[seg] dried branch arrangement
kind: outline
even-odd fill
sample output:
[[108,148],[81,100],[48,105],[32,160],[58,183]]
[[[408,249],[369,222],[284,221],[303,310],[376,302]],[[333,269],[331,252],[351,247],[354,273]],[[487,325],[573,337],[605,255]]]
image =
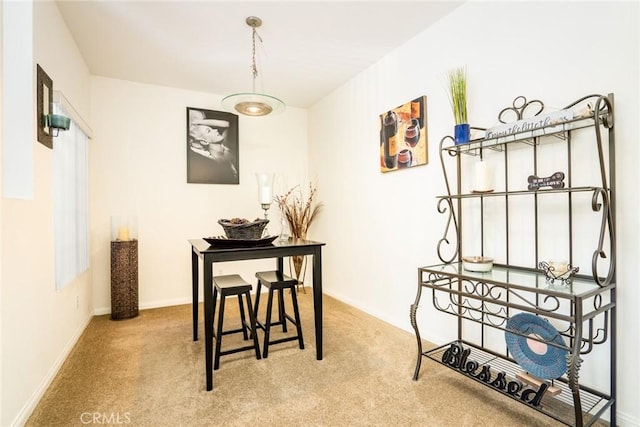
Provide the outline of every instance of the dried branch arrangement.
[[292,236],[298,238],[306,238],[307,232],[310,226],[322,207],[322,203],[315,202],[314,199],[317,194],[317,187],[309,183],[308,187],[305,192],[299,185],[293,187],[282,195],[276,196],[275,199],[281,212],[289,225],[290,231]]

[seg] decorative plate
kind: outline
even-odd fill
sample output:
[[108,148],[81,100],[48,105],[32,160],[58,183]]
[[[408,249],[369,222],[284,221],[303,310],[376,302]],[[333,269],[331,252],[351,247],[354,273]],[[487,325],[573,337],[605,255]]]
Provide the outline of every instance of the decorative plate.
[[[566,343],[558,331],[546,320],[529,313],[519,313],[509,319],[506,325],[505,338],[507,346],[513,357],[519,365],[532,375],[544,379],[555,379],[563,375],[567,371],[566,358],[568,351],[564,348],[556,347],[548,343],[553,343],[566,347]],[[509,331],[517,332],[525,336],[515,334]]]
[[213,246],[222,247],[244,247],[265,246],[270,244],[279,236],[269,236],[264,238],[256,239],[236,239],[228,238],[224,236],[218,236],[216,237],[204,237],[203,239]]

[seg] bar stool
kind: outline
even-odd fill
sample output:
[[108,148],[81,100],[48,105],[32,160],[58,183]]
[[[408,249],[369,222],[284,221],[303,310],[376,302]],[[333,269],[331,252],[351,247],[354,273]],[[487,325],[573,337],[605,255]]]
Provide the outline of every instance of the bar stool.
[[[256,319],[257,328],[263,329],[265,333],[263,348],[263,357],[267,359],[269,346],[275,344],[291,341],[298,340],[300,349],[304,349],[304,344],[296,293],[296,287],[299,283],[297,280],[276,271],[256,272],[256,278],[258,278],[254,312],[257,318],[260,296],[261,286],[265,286],[269,289],[265,324]],[[297,331],[296,335],[273,340],[270,339],[270,331],[272,326],[282,325],[282,331],[287,333],[287,320],[295,325]],[[289,289],[291,294],[294,313],[294,318],[286,313],[284,302],[284,289]],[[273,297],[274,291],[278,291],[278,321],[272,322],[272,315]]]
[[[232,275],[213,276],[214,283],[213,298],[214,302],[213,313],[214,320],[218,291],[220,294],[219,310],[217,322],[217,331],[214,327],[215,348],[214,361],[214,370],[219,369],[219,364],[220,356],[253,349],[257,359],[261,359],[260,349],[257,337],[256,328],[256,321],[251,300],[250,292],[252,289],[252,285],[244,280],[241,276],[236,274]],[[241,328],[223,331],[223,326],[225,302],[227,296],[238,296],[238,301],[241,320]],[[244,340],[252,339],[254,344],[225,350],[221,350],[222,336],[242,332]],[[243,298],[243,294],[246,300],[247,310],[249,318],[249,323],[246,319]]]

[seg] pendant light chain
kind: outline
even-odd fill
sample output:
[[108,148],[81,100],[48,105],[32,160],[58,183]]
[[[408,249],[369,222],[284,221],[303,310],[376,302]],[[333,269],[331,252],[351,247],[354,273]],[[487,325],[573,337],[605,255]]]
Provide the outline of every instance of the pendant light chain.
[[256,93],[256,80],[258,74],[256,46],[257,42],[263,43],[263,41],[256,29],[262,25],[262,20],[254,16],[248,16],[245,21],[248,26],[252,28],[252,62],[251,67],[253,79],[253,89],[252,93],[237,93],[229,95],[222,99],[221,103],[224,109],[229,111],[234,110],[241,114],[249,116],[265,116],[269,114],[282,112],[286,107],[283,101],[273,96],[261,93]]
[[256,79],[258,76],[258,71],[256,63],[256,38],[261,42],[263,41],[257,32],[256,27],[253,27],[252,36],[252,42],[253,46],[252,55],[252,63],[253,85],[253,91],[255,94],[255,85]]

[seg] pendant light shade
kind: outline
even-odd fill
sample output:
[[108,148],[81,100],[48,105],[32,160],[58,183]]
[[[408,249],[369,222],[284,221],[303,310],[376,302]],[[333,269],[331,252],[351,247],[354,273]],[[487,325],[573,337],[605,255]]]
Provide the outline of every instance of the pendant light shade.
[[251,116],[262,116],[274,113],[284,112],[285,106],[284,102],[279,99],[269,95],[256,93],[236,93],[223,98],[222,103],[223,108],[227,110],[234,110],[241,114]]
[[226,96],[221,103],[223,108],[229,111],[234,110],[240,114],[251,116],[263,116],[284,111],[285,105],[283,101],[273,96],[268,95],[255,92],[255,82],[258,75],[258,71],[256,63],[256,38],[262,41],[256,29],[262,25],[262,20],[257,17],[251,16],[246,19],[246,24],[252,28],[252,46],[253,44],[252,57],[253,92],[238,93]]

